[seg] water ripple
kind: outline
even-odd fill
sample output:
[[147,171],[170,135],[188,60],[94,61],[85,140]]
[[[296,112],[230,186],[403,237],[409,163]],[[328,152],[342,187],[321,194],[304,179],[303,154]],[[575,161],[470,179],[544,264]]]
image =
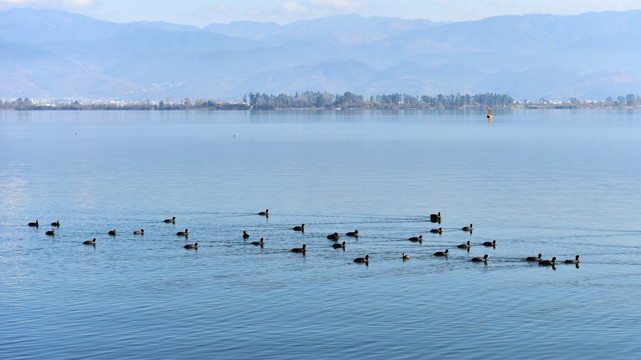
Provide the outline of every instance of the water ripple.
[[[504,123],[477,125],[468,113],[444,117],[424,112],[410,123],[336,112],[329,123],[310,115],[311,124],[301,124],[280,113],[267,121],[247,121],[248,113],[140,113],[128,112],[64,113],[30,113],[30,122],[19,121],[5,111],[0,122],[0,226],[0,358],[259,358],[264,359],[409,358],[468,359],[572,356],[637,358],[641,308],[634,300],[641,291],[640,212],[638,206],[641,160],[625,154],[641,154],[639,125],[633,120],[626,129],[611,129],[608,122],[597,122],[580,137],[563,120],[580,114],[556,113],[558,123],[547,118],[548,129],[535,126],[536,116],[514,114]],[[559,263],[555,269],[525,262],[523,258],[542,252],[545,258],[567,259],[581,254],[580,267]],[[359,230],[359,238],[340,237],[348,243],[345,250],[333,250],[326,234]],[[31,228],[25,224],[38,218],[41,222],[62,221],[54,239],[43,234],[49,227]],[[442,224],[428,223],[430,211],[443,213]],[[471,263],[471,257],[489,255],[488,265]],[[352,259],[370,254],[369,266],[352,263]],[[307,243],[307,256],[288,251]],[[432,253],[450,248],[449,258],[436,258]],[[198,251],[184,250],[185,243],[199,242]],[[469,239],[472,245],[469,252],[455,248]],[[306,223],[305,234],[292,231],[292,226]],[[423,243],[408,242],[409,236],[424,235]],[[459,229],[472,222],[475,229],[471,235]],[[264,248],[247,244],[264,236]],[[97,237],[96,247],[82,245],[82,241]],[[481,247],[481,242],[497,240],[496,248]],[[429,234],[432,227],[443,227],[443,235]],[[80,136],[69,138],[64,132],[72,127]],[[177,216],[176,224],[163,224],[163,218]],[[189,239],[174,235],[189,227]],[[269,206],[270,218],[255,215]],[[144,236],[133,236],[133,230],[145,228]],[[241,239],[243,229],[252,234],[249,240]],[[106,235],[114,227],[119,231],[116,237]],[[610,159],[628,158],[624,165]],[[403,263],[401,251],[412,257]]]

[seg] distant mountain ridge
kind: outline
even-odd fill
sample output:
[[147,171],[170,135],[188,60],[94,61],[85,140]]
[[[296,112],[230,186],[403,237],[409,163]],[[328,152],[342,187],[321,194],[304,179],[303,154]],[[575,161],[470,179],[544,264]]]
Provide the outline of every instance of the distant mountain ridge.
[[250,92],[291,94],[308,90],[342,93],[348,91],[365,95],[400,93],[427,95],[442,93],[506,93],[518,99],[602,98],[641,92],[641,70],[636,63],[641,57],[641,11],[589,13],[573,16],[535,15],[493,17],[477,21],[446,23],[353,15],[327,17],[281,25],[274,23],[240,22],[210,25],[204,28],[160,22],[113,23],[57,10],[14,9],[0,13],[0,97],[128,99],[137,100],[175,98],[238,100]]

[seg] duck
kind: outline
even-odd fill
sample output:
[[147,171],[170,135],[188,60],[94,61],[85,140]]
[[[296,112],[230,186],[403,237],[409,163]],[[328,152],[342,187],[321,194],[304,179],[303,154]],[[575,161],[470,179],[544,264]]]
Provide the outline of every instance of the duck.
[[439,212],[436,214],[430,214],[430,221],[434,223],[440,223],[441,221],[441,213]]
[[301,248],[293,248],[289,251],[296,253],[301,253],[305,254],[306,250],[306,244],[303,244]]
[[116,236],[116,229],[115,229],[108,231],[108,235],[115,236]]
[[176,235],[179,236],[183,236],[187,237],[188,235],[188,229],[186,228],[184,232],[182,231],[177,232]]
[[471,233],[473,229],[473,225],[471,223],[469,226],[465,226],[460,229],[463,231],[469,232]]
[[457,248],[464,249],[465,249],[469,250],[471,246],[470,241],[467,241],[465,244],[461,244],[457,245]]
[[334,249],[338,249],[343,248],[341,249],[345,250],[346,243],[347,242],[343,241],[342,244],[337,244],[339,243],[332,244],[332,246]]
[[346,236],[355,237],[359,236],[358,235],[358,230],[354,230],[353,232],[349,232],[345,233]]
[[96,242],[96,238],[91,239],[93,240],[87,240],[83,242],[83,245],[90,245],[95,246]]
[[533,256],[528,257],[524,260],[529,261],[535,261],[537,262],[542,260],[542,254],[540,253],[539,252],[538,256],[535,257]]
[[246,239],[250,237],[250,235],[245,231],[243,231],[243,236],[242,234],[243,239]]
[[442,228],[437,228],[439,229],[434,228],[430,230],[430,233],[438,234],[442,234]]
[[496,245],[496,240],[494,240],[490,242],[490,241],[483,242],[483,244],[481,245],[488,247],[495,247]]
[[410,256],[404,253],[402,253],[402,260],[409,260],[410,258]]
[[28,226],[33,227],[39,227],[39,221],[37,220],[34,222],[30,222],[29,221]]
[[417,236],[419,237],[410,237],[408,240],[412,242],[418,242],[422,243],[422,235]]
[[251,245],[259,246],[263,247],[264,243],[264,237],[263,239],[261,236],[260,241],[257,241],[251,242]]
[[193,244],[188,244],[184,245],[184,248],[187,249],[196,249],[198,248],[198,244],[197,242]]
[[486,254],[482,257],[475,257],[470,260],[473,262],[483,262],[487,263],[488,254]]
[[334,241],[337,241],[339,239],[339,235],[336,231],[335,233],[327,235],[327,239]]
[[269,209],[264,210],[266,211],[262,211],[258,213],[258,215],[263,216],[270,216],[268,215],[269,213]]
[[162,221],[165,223],[175,223],[175,221],[176,217],[174,215],[171,219],[166,219]]
[[292,228],[295,231],[305,232],[304,231],[305,224],[300,225],[302,226],[296,226]]
[[553,266],[555,265],[556,257],[554,257],[550,260],[540,260],[538,263],[543,266]]
[[133,234],[136,235],[143,235],[144,233],[144,229],[139,229],[141,230],[137,230],[133,231]]
[[564,262],[564,263],[569,264],[578,264],[580,256],[576,254],[575,259],[566,259]]
[[446,251],[439,251],[434,253],[433,255],[436,256],[447,257],[448,255],[449,249],[444,250]]
[[55,232],[53,228],[52,230],[46,231],[46,233],[44,234],[51,236],[55,236]]
[[58,219],[57,221],[51,223],[51,226],[58,227],[60,227],[60,223]]
[[363,263],[368,264],[369,256],[370,255],[366,255],[364,258],[360,257],[353,260],[354,263]]

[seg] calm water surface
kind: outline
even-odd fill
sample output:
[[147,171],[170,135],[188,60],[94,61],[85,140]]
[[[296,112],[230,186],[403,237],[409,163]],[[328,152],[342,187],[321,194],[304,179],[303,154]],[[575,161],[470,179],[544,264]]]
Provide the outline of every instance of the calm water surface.
[[[641,342],[641,111],[499,111],[490,125],[479,112],[0,112],[0,359],[129,358],[321,359],[510,358],[567,357],[637,359]],[[563,260],[581,254],[580,268],[560,263],[554,269],[522,261],[538,253]],[[326,234],[359,230],[359,238],[340,237],[348,243],[345,250],[334,250]],[[442,225],[429,223],[429,212],[442,212]],[[44,234],[56,219],[62,224],[53,238]],[[369,266],[352,263],[353,258],[370,254]],[[471,263],[471,257],[489,255],[488,265]],[[306,256],[288,251],[307,243]],[[188,243],[199,242],[198,251],[182,249]],[[447,260],[431,254],[449,248]],[[174,234],[189,227],[188,241]],[[406,239],[423,234],[423,243],[412,243]],[[264,236],[264,248],[248,244]],[[443,235],[430,234],[430,228],[443,227]],[[470,252],[455,247],[469,240]],[[176,224],[164,224],[162,220],[176,215]],[[269,207],[269,219],[255,215]],[[459,230],[473,222],[473,234]],[[95,236],[96,247],[81,244]],[[304,234],[290,228],[305,223]],[[496,239],[496,249],[480,245]],[[241,237],[243,229],[252,235],[247,241]],[[26,226],[39,218],[40,228]],[[403,263],[402,251],[412,257]],[[106,235],[117,228],[117,237]],[[132,232],[143,228],[144,236]]]

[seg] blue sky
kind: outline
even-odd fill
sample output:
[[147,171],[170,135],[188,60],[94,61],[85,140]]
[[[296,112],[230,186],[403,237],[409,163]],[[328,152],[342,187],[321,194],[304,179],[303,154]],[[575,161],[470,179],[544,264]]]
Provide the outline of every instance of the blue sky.
[[202,26],[213,23],[226,23],[243,20],[267,22],[289,23],[297,20],[344,14],[359,14],[365,16],[387,16],[414,19],[420,18],[436,21],[452,21],[475,20],[497,15],[541,13],[570,15],[593,11],[641,9],[641,0],[620,0],[616,1],[602,0],[182,0],[178,1],[174,0],[0,0],[0,10],[19,7],[47,8],[66,10],[101,19],[118,22],[143,21],[161,21]]

